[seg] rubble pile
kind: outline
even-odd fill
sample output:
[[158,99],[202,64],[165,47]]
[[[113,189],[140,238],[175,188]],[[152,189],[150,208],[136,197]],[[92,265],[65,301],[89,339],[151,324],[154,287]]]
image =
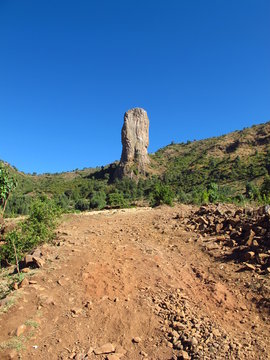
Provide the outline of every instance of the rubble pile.
[[177,359],[190,359],[194,360],[207,359],[238,359],[247,358],[252,350],[252,346],[248,346],[246,357],[242,354],[239,340],[235,338],[230,338],[227,333],[211,320],[208,316],[198,314],[195,308],[189,302],[188,298],[182,295],[180,291],[168,295],[162,300],[156,300],[156,312],[163,320],[163,325],[162,330],[168,343],[174,350]]
[[206,206],[202,206],[195,212],[191,215],[189,220],[186,225],[186,230],[199,232],[207,242],[207,238],[214,241],[218,245],[223,248],[228,247],[232,248],[236,260],[245,263],[246,267],[251,270],[255,270],[260,273],[265,274],[270,274],[270,205],[264,206],[257,209],[247,208],[236,208],[232,206],[218,205],[210,205]]

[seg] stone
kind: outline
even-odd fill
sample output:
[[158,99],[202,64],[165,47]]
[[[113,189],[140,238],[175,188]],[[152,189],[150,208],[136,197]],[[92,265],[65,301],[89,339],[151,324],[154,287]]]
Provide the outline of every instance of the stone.
[[115,345],[110,343],[107,343],[98,348],[94,349],[94,354],[96,355],[107,354],[114,353],[115,351]]
[[137,343],[141,342],[141,338],[139,337],[134,337],[132,340],[133,343]]
[[24,268],[20,271],[23,273],[27,273],[30,272],[30,269],[28,268]]
[[248,263],[244,263],[244,264],[246,267],[246,269],[251,270],[256,270],[256,267],[253,265]]
[[186,351],[182,350],[180,353],[180,358],[184,360],[189,360],[190,359],[189,355]]
[[24,262],[25,266],[28,266],[32,264],[33,263],[33,259],[32,255],[26,255],[24,259]]
[[213,328],[212,333],[215,337],[220,337],[221,335],[219,330],[218,329],[214,329]]
[[76,315],[78,315],[82,313],[82,308],[74,308],[70,310],[72,311],[71,312]]
[[191,344],[195,349],[198,345],[198,340],[194,337],[193,336],[191,340]]
[[148,355],[146,352],[142,351],[140,351],[140,355],[144,356],[142,357],[147,357]]
[[127,351],[120,345],[117,345],[115,349],[115,352],[119,355],[123,356],[125,355]]
[[255,253],[252,251],[248,251],[248,252],[244,254],[243,259],[246,261],[253,259],[255,257]]
[[264,264],[265,260],[269,258],[270,256],[269,254],[264,253],[260,253],[259,255],[258,253],[258,258],[260,263],[263,264]]
[[250,229],[247,242],[246,243],[247,246],[251,246],[252,244],[253,239],[255,235],[255,232],[251,229]]
[[269,216],[270,216],[270,205],[265,205],[264,210],[265,214]]
[[23,334],[26,330],[27,329],[26,325],[23,324],[19,326],[15,331],[15,335],[18,337]]
[[255,239],[253,241],[253,245],[252,243],[253,247],[258,247],[259,245],[258,241]]
[[13,287],[13,290],[18,290],[18,284],[16,283],[14,283],[12,287]]
[[126,112],[124,116],[124,124],[122,128],[122,153],[120,162],[117,168],[114,176],[120,178],[127,176],[132,177],[138,173],[145,174],[146,172],[146,167],[150,162],[147,150],[149,143],[149,120],[147,114],[145,110],[141,108],[135,108]]
[[38,257],[38,258],[42,256],[42,252],[40,250],[36,249],[32,254],[33,257]]
[[112,353],[114,354],[110,354],[106,356],[106,360],[120,360],[121,358],[122,356],[123,358],[123,354],[119,353]]
[[43,267],[45,263],[45,260],[38,257],[34,257],[33,255],[32,259],[33,257],[33,261],[35,265],[39,268]]
[[57,282],[58,285],[63,286],[65,285],[63,280],[62,279],[58,279]]
[[25,278],[20,282],[19,287],[20,288],[24,287],[30,284],[29,283],[29,282],[27,278]]

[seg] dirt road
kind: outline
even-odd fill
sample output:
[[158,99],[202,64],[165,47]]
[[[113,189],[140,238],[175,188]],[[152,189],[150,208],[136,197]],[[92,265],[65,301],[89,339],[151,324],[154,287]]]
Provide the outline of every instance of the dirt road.
[[26,278],[31,281],[12,293],[0,309],[6,307],[0,316],[0,359],[110,359],[161,359],[267,359],[270,352],[268,316],[265,309],[258,307],[259,295],[253,288],[254,281],[260,281],[250,272],[238,272],[238,265],[218,260],[204,252],[198,234],[186,232],[179,216],[188,216],[190,208],[185,205],[173,208],[145,209],[133,209],[67,216],[58,230],[57,246],[47,245],[42,248],[43,257],[46,261],[43,268],[26,273]]

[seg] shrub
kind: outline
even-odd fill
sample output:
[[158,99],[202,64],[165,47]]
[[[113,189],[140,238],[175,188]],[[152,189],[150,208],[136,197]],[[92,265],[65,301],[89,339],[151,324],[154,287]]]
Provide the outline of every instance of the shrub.
[[219,197],[219,192],[218,185],[215,183],[211,183],[208,187],[207,191],[209,200],[212,203],[214,203],[218,201]]
[[256,200],[261,201],[261,196],[259,188],[255,186],[255,185],[251,183],[247,183],[246,186],[246,190],[245,195],[248,199],[252,200]]
[[154,185],[154,188],[150,195],[150,202],[151,206],[157,206],[162,204],[166,204],[172,206],[173,204],[174,194],[170,186],[169,185],[165,185],[159,182]]
[[9,197],[11,193],[15,188],[17,184],[17,183],[16,179],[9,174],[6,167],[1,163],[0,164],[0,216],[3,216],[7,203]]
[[266,175],[264,180],[261,186],[261,187],[260,191],[264,199],[269,198],[270,198],[270,176],[268,175]]
[[84,211],[89,210],[89,207],[90,203],[88,199],[78,199],[75,204],[75,209],[77,210]]
[[22,259],[24,255],[32,250],[40,244],[51,241],[54,236],[54,230],[57,224],[57,220],[61,213],[59,209],[52,200],[45,198],[41,199],[36,199],[32,204],[29,217],[14,230],[8,233],[5,238],[5,244],[1,247],[0,254],[0,260],[5,260],[14,263],[15,261],[15,254],[14,247],[16,249],[18,260]]
[[12,216],[21,215],[25,215],[29,214],[30,209],[32,200],[30,196],[20,195],[13,193],[9,199],[8,203],[7,204],[5,212],[5,216],[11,217]]
[[95,209],[103,209],[106,205],[106,193],[104,191],[100,191],[98,192],[94,192],[91,197],[90,202],[90,208]]
[[118,192],[114,192],[114,193],[109,194],[109,205],[116,208],[123,208],[128,206],[128,204],[124,197],[123,193]]

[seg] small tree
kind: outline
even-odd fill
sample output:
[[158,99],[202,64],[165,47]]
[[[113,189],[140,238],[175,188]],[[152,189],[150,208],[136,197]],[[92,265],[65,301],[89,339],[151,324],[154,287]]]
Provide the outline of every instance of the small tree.
[[260,191],[263,197],[264,201],[268,202],[270,198],[270,176],[268,175],[266,176],[265,176],[264,180],[261,186]]
[[219,198],[219,189],[217,184],[215,183],[210,183],[207,189],[207,191],[209,199],[210,202],[213,203],[217,202]]
[[123,193],[121,192],[114,192],[109,194],[109,205],[115,208],[124,208],[128,206],[128,204],[124,197]]
[[160,182],[157,182],[154,186],[154,187],[150,195],[150,200],[151,206],[158,206],[162,204],[166,204],[171,206],[173,205],[174,193],[169,185],[166,185]]
[[106,193],[103,191],[97,191],[99,192],[94,192],[91,197],[90,202],[90,207],[94,209],[103,209],[106,205]]
[[[15,188],[17,184],[17,182],[15,178],[9,175],[9,174],[6,167],[1,163],[0,164],[0,228],[4,222],[3,219],[4,213],[6,208],[7,202],[11,193]],[[14,241],[14,239],[12,239],[12,244],[16,261],[17,268],[18,274],[19,272],[19,267],[16,248]]]
[[11,193],[15,188],[17,184],[16,179],[8,174],[8,172],[5,166],[1,163],[0,164],[0,217],[3,217],[7,203],[9,197]]
[[260,190],[258,187],[253,184],[249,182],[249,183],[246,184],[246,190],[245,194],[248,199],[252,200],[256,200],[261,201],[261,197]]

